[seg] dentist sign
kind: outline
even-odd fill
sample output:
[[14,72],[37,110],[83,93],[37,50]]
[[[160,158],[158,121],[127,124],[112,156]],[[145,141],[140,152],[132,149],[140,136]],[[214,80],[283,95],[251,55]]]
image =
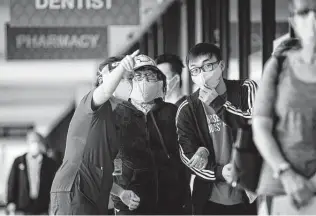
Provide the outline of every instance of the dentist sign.
[[120,25],[138,25],[140,21],[140,17],[139,8],[140,10],[139,0],[10,0],[10,11],[11,15],[10,26],[26,26],[49,27],[70,26],[68,27],[79,26],[97,26]]

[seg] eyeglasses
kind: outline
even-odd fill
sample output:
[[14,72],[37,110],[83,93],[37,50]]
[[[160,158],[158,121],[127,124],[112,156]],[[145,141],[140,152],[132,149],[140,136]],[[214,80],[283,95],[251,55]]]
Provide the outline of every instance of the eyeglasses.
[[145,77],[147,81],[150,82],[157,82],[158,80],[157,74],[154,73],[150,71],[151,72],[146,72],[138,73],[140,72],[135,72],[134,75],[133,79],[136,81],[142,81]]
[[215,70],[218,65],[220,61],[215,61],[217,62],[203,64],[201,67],[196,67],[190,70],[191,75],[194,76],[195,76],[201,73],[201,69],[202,70],[205,72],[209,72]]

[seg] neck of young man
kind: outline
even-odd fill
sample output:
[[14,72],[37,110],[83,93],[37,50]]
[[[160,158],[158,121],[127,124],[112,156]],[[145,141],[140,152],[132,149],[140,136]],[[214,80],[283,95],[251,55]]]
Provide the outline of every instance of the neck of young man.
[[165,102],[174,104],[181,99],[184,95],[181,90],[181,88],[177,88],[175,89],[171,92],[172,93],[167,94],[165,98]]

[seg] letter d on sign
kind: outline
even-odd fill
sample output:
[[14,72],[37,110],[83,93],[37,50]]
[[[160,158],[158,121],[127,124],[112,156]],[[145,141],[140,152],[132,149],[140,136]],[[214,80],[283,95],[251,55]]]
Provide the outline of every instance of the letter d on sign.
[[35,0],[35,8],[39,10],[46,9],[48,7],[49,3],[49,1],[47,0]]

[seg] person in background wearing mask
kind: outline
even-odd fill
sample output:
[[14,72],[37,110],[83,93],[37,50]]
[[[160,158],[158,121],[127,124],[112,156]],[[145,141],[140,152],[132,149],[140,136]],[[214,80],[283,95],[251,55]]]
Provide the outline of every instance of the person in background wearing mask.
[[134,214],[146,214],[150,215],[171,214],[180,214],[182,209],[181,202],[181,181],[180,174],[182,165],[179,156],[175,123],[175,118],[177,107],[174,105],[163,101],[166,90],[166,77],[157,67],[153,59],[144,55],[139,55],[135,59],[133,86],[129,101],[121,103],[115,111],[116,118],[117,136],[121,136],[121,147],[116,159],[115,165],[114,179],[115,185],[122,189],[119,191],[112,191],[116,215]]
[[[182,81],[181,76],[184,66],[181,59],[177,55],[171,54],[161,54],[156,59],[157,67],[161,70],[166,77],[167,81],[167,92],[165,97],[165,101],[174,104],[178,107],[187,97],[182,93]],[[183,184],[182,196],[183,202],[183,212],[180,214],[192,214],[192,210],[191,195],[190,186],[191,172],[185,167],[183,175],[183,181],[180,182]]]
[[117,153],[119,145],[119,137],[115,136],[116,132],[113,114],[118,104],[127,99],[132,89],[131,83],[131,79],[134,62],[134,58],[139,52],[137,49],[133,54],[123,57],[111,57],[99,66],[99,75],[97,79],[97,87],[84,96],[77,108],[71,121],[68,132],[65,153],[62,165],[57,172],[51,190],[51,213],[65,215],[74,214],[84,214],[88,215],[107,214],[109,196],[112,185],[113,161]]
[[9,214],[14,214],[18,213],[38,215],[43,214],[48,214],[50,201],[49,196],[52,183],[57,167],[55,161],[47,157],[45,153],[45,141],[41,134],[31,130],[27,135],[27,142],[29,146],[29,149],[27,153],[15,159],[8,180],[7,203],[7,210]]
[[[265,160],[259,184],[258,193],[262,195],[266,195],[272,198],[271,203],[268,207],[269,214],[290,215],[307,215],[316,213],[316,141],[316,129],[315,125],[316,113],[316,25],[316,0],[289,0],[290,17],[289,21],[298,39],[298,44],[282,53],[275,53],[266,64],[254,108],[253,124],[254,140],[259,151]],[[277,50],[285,49],[286,40]],[[282,63],[278,60],[283,57]]]
[[193,213],[196,214],[239,215],[256,213],[250,206],[247,198],[245,192],[231,186],[226,182],[231,182],[231,170],[232,166],[230,162],[233,145],[237,130],[232,129],[247,123],[251,118],[252,108],[256,87],[255,81],[247,80],[236,80],[232,81],[223,79],[222,74],[225,68],[225,64],[222,60],[220,50],[216,45],[207,43],[201,43],[194,46],[188,54],[186,62],[190,72],[193,82],[199,86],[198,90],[187,98],[179,107],[176,119],[177,131],[179,138],[180,150],[180,154],[182,161],[196,176],[194,180],[192,197]]
[[166,77],[167,81],[167,91],[165,96],[165,100],[166,102],[174,104],[178,106],[184,101],[186,97],[182,92],[182,82],[181,78],[182,70],[184,66],[181,60],[177,55],[169,54],[165,54],[158,56],[155,61],[156,61],[157,67],[163,72]]

